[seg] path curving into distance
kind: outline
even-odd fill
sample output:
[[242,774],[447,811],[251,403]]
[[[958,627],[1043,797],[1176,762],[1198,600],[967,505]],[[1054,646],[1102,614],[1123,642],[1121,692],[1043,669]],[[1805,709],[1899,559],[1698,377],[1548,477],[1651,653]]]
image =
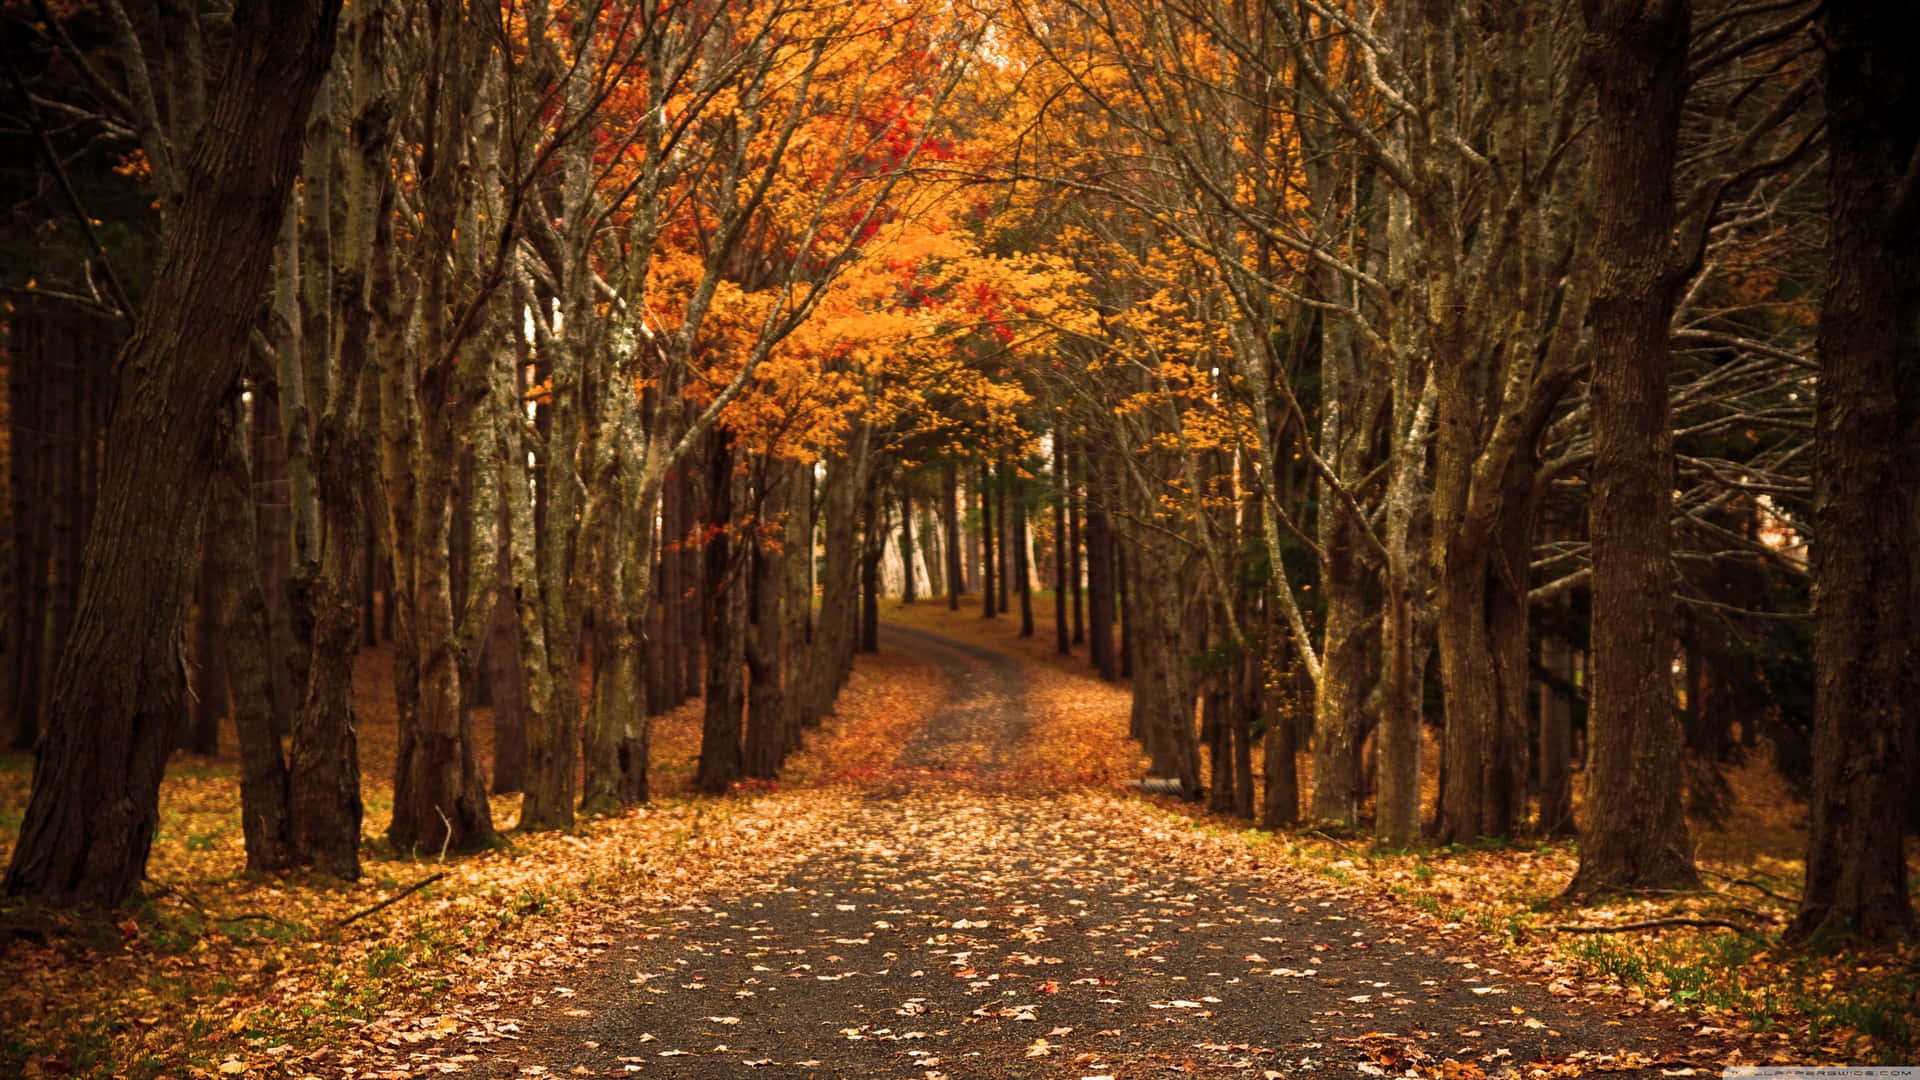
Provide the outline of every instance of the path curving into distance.
[[929,776],[929,782],[878,786],[792,871],[745,896],[691,897],[678,909],[640,913],[596,960],[530,980],[516,1038],[465,1048],[456,1071],[474,1076],[577,1075],[679,1078],[1150,1078],[1192,1073],[1247,1077],[1572,1076],[1607,1070],[1678,1076],[1698,1047],[1673,1028],[1644,1027],[1570,1001],[1460,945],[1371,919],[1295,879],[1168,854],[1164,833],[1150,836],[1139,815],[1114,816],[1112,796],[1025,790],[992,782],[1017,763],[1023,716],[1021,661],[923,631],[887,626],[883,648],[910,650],[935,663],[948,683],[946,704],[901,748],[896,773]]

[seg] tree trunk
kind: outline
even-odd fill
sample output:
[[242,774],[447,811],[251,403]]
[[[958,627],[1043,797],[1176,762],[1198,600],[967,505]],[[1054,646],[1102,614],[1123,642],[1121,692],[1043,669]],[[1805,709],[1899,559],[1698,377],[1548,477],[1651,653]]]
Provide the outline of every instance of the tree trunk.
[[1593,170],[1603,212],[1596,224],[1597,283],[1591,310],[1594,343],[1590,394],[1595,447],[1591,494],[1593,679],[1586,821],[1578,870],[1567,892],[1576,898],[1614,889],[1689,887],[1697,883],[1682,805],[1681,740],[1671,676],[1674,653],[1670,519],[1672,456],[1668,390],[1670,321],[1681,276],[1673,265],[1673,179],[1688,48],[1690,6],[1687,0],[1584,0],[1589,65],[1598,87]]
[[1209,779],[1207,789],[1207,805],[1210,813],[1225,815],[1233,813],[1235,792],[1231,707],[1228,690],[1211,685],[1202,695],[1201,714],[1201,740],[1207,744],[1209,751]]
[[1555,676],[1559,685],[1544,683],[1539,684],[1539,708],[1540,786],[1538,832],[1547,837],[1569,837],[1575,833],[1571,795],[1572,726],[1570,704],[1563,688],[1572,686],[1571,651],[1566,642],[1555,635],[1542,638],[1542,666]]
[[902,602],[908,604],[914,603],[917,595],[913,525],[913,507],[912,498],[903,476],[901,483],[900,502],[900,551],[903,568]]
[[287,368],[283,383],[303,382],[309,411],[301,420],[302,444],[301,473],[314,514],[292,513],[305,531],[296,536],[301,587],[290,609],[295,626],[299,705],[293,716],[288,784],[291,840],[297,860],[346,881],[359,876],[358,850],[363,811],[352,701],[353,666],[361,638],[360,616],[369,568],[364,557],[371,531],[368,478],[377,475],[377,453],[372,441],[376,399],[374,305],[393,297],[393,188],[388,103],[375,75],[390,59],[390,7],[376,3],[362,9],[352,25],[349,60],[363,105],[342,158],[349,181],[341,185],[348,226],[341,245],[332,245],[325,271],[341,315],[338,343],[316,341],[300,358],[310,369]]
[[682,495],[684,486],[679,482],[679,470],[687,467],[684,459],[666,478],[661,499],[661,534],[658,567],[659,632],[654,635],[654,654],[658,656],[660,693],[649,698],[649,707],[658,715],[677,707],[685,701],[683,624],[682,607],[685,602],[686,585],[683,579],[681,549],[686,533]]
[[705,793],[720,794],[743,775],[743,713],[745,702],[744,672],[749,588],[742,575],[746,562],[737,552],[744,478],[735,471],[730,436],[716,429],[710,440],[707,519],[711,526],[704,552],[705,572],[703,595],[707,668],[705,703],[696,786]]
[[854,655],[860,555],[858,535],[859,508],[868,473],[867,457],[872,431],[863,424],[852,432],[842,453],[828,459],[821,508],[824,537],[824,564],[820,593],[820,614],[811,652],[807,697],[802,715],[803,726],[812,727],[830,712]]
[[1374,620],[1368,617],[1366,596],[1372,575],[1362,561],[1362,543],[1350,514],[1329,492],[1321,494],[1321,546],[1326,555],[1320,577],[1325,613],[1321,676],[1315,697],[1311,815],[1315,821],[1347,826],[1357,823],[1362,794],[1361,749],[1367,727],[1363,706],[1369,683],[1367,667],[1373,644],[1371,637]]
[[1816,714],[1806,889],[1789,937],[1824,942],[1852,935],[1876,942],[1910,936],[1914,927],[1902,838],[1912,828],[1910,770],[1920,749],[1920,679],[1913,661],[1920,569],[1920,235],[1920,195],[1914,189],[1920,130],[1909,44],[1920,34],[1920,14],[1910,5],[1836,0],[1825,7],[1831,244],[1819,334],[1820,378],[1816,404],[1815,524]]
[[[1009,605],[1012,567],[1008,549],[1014,538],[1008,506],[1009,486],[1008,469],[1004,461],[993,470],[994,482],[991,495],[994,506],[995,542],[994,549],[998,587],[995,613],[1004,614],[1009,610]],[[983,465],[983,478],[988,474]]]
[[[745,644],[750,680],[744,767],[748,776],[772,780],[790,751],[797,725],[790,716],[793,700],[794,624],[788,605],[791,593],[789,560],[803,558],[805,548],[790,548],[784,543],[756,542],[752,600],[752,626]],[[779,524],[784,541],[794,518],[796,501],[805,497],[806,466],[770,462],[765,470],[765,489],[760,500],[760,518]]]
[[783,527],[784,602],[785,651],[781,659],[785,693],[781,712],[786,730],[784,744],[788,752],[800,748],[804,724],[803,705],[814,656],[811,619],[815,597],[814,576],[815,558],[814,535],[814,466],[810,463],[795,463],[790,476],[789,512]]
[[1201,791],[1198,748],[1193,717],[1194,697],[1183,639],[1181,614],[1184,610],[1185,586],[1169,539],[1139,536],[1131,546],[1136,573],[1132,590],[1139,600],[1133,619],[1132,640],[1139,653],[1134,686],[1152,776],[1178,780],[1185,797],[1197,800]]
[[[518,623],[509,600],[502,600],[496,608],[486,635],[484,663],[488,664],[492,695],[493,766],[490,790],[495,794],[519,793],[524,787],[527,765],[524,679],[519,660],[520,648]],[[503,552],[501,559],[503,573],[509,557]]]
[[202,538],[205,545],[195,592],[192,644],[193,666],[188,686],[191,702],[190,721],[180,748],[194,754],[212,756],[218,754],[220,725],[227,715],[229,694],[225,657],[226,645],[223,639],[223,598],[231,586],[218,576],[222,563],[214,550],[223,540],[210,533]]
[[[585,767],[581,811],[588,815],[606,814],[643,801],[648,797],[647,765],[651,734],[645,700],[645,669],[641,623],[647,609],[645,587],[652,563],[653,500],[638,495],[639,486],[616,479],[609,482],[616,490],[595,493],[592,535],[582,540],[598,554],[586,567],[593,589],[592,684],[583,747]],[[622,393],[625,389],[611,386],[602,392]],[[622,471],[638,464],[631,460],[618,468]]]
[[214,600],[220,608],[225,666],[242,766],[240,779],[243,831],[249,872],[268,872],[283,869],[294,863],[289,776],[275,722],[269,623],[259,575],[260,564],[249,465],[241,443],[245,436],[236,423],[212,496],[208,519],[210,576],[224,585]]
[[951,464],[943,469],[942,512],[945,535],[945,559],[949,610],[960,610],[959,596],[965,591],[962,544],[960,526],[957,469]]
[[933,506],[923,501],[918,508],[919,515],[918,532],[922,560],[928,574],[929,596],[936,596],[946,591],[945,555],[941,548],[941,540],[937,526]]
[[[253,436],[253,487],[260,562],[261,585],[268,619],[275,735],[288,736],[303,686],[294,680],[296,640],[293,633],[289,595],[291,580],[291,528],[288,499],[285,439],[281,424],[277,379],[260,379],[253,388],[253,413],[249,428]],[[304,669],[304,659],[296,662]]]
[[997,615],[996,595],[995,524],[996,516],[992,503],[992,497],[987,488],[988,467],[984,464],[980,467],[979,500],[979,532],[981,577],[983,601],[983,618],[993,618]]
[[702,600],[693,594],[702,587],[703,573],[702,550],[689,540],[701,524],[698,513],[699,495],[693,463],[699,451],[695,448],[680,464],[680,514],[679,581],[683,591],[680,606],[680,624],[677,638],[682,686],[679,702],[700,697],[703,691],[705,667],[700,645],[704,639]]
[[1068,510],[1069,587],[1072,593],[1072,645],[1079,645],[1086,641],[1083,593],[1082,497],[1074,464],[1077,460],[1084,460],[1078,455],[1068,454],[1065,472],[1065,488]]
[[1020,638],[1034,637],[1035,627],[1031,593],[1030,544],[1024,484],[1014,479],[1015,490],[1009,495],[1014,507],[1011,532],[1014,544],[1013,565],[1020,605],[1021,623]]
[[1066,506],[1068,491],[1064,465],[1065,458],[1064,440],[1056,428],[1053,449],[1053,471],[1056,491],[1053,501],[1054,547],[1054,608],[1056,627],[1056,652],[1061,655],[1070,655],[1071,649],[1068,609],[1068,564]]
[[1087,633],[1091,662],[1103,680],[1112,682],[1118,679],[1119,665],[1113,633],[1117,573],[1114,563],[1114,546],[1103,494],[1094,494],[1094,485],[1090,479],[1085,534],[1087,561]]
[[1296,762],[1295,717],[1291,714],[1295,699],[1288,691],[1297,681],[1294,658],[1287,628],[1277,611],[1269,610],[1265,631],[1266,653],[1264,666],[1272,675],[1280,692],[1264,695],[1263,769],[1265,781],[1260,819],[1263,828],[1274,829],[1295,825],[1299,818],[1299,798]]
[[219,438],[218,408],[238,377],[299,153],[305,116],[332,54],[338,7],[322,0],[261,0],[239,5],[232,18],[232,39],[204,127],[187,156],[181,200],[160,240],[152,285],[117,363],[118,390],[93,529],[86,546],[79,613],[55,674],[28,807],[4,882],[4,893],[62,905],[105,906],[129,897],[143,876],[157,820],[159,782],[180,715],[180,635]]

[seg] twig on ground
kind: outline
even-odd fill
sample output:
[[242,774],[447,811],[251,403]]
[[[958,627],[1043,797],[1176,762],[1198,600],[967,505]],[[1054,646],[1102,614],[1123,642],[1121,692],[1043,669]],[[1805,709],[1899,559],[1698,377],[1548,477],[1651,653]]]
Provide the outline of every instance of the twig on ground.
[[257,912],[229,915],[223,915],[211,911],[188,891],[177,885],[165,882],[155,881],[158,888],[157,894],[162,896],[170,894],[178,897],[190,906],[204,919],[212,923],[255,921],[271,922],[285,927],[295,927],[299,925],[269,913]]
[[171,894],[183,900],[204,918],[210,919],[215,918],[208,911],[205,906],[190,893],[180,886],[162,881],[154,882],[159,888],[158,895],[162,896]]
[[1701,869],[1700,873],[1726,881],[1731,886],[1744,886],[1788,906],[1797,908],[1801,902],[1801,898],[1781,894],[1757,882],[1747,878],[1737,878],[1709,870]]
[[1743,934],[1755,933],[1752,929],[1737,923],[1716,919],[1678,918],[1665,918],[1624,924],[1589,926],[1567,925],[1555,925],[1547,928],[1555,932],[1566,933],[1615,933],[1658,928],[1684,926],[1732,929]]
[[379,903],[338,921],[332,925],[336,928],[343,927],[362,918],[380,911],[432,883],[442,879],[447,875],[443,872],[437,872],[403,890],[399,893]]
[[1320,830],[1307,830],[1303,835],[1320,839],[1344,849],[1350,846],[1348,842]]

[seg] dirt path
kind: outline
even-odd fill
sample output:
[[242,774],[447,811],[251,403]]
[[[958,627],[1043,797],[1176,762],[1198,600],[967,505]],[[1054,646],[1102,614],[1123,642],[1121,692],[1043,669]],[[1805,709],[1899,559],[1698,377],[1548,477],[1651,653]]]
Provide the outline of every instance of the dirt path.
[[532,1074],[687,1077],[1150,1077],[1172,1072],[1219,1072],[1257,1077],[1423,1075],[1459,1080],[1516,1069],[1521,1076],[1568,1075],[1623,1065],[1684,1064],[1678,1034],[1609,1022],[1479,958],[1370,919],[1293,881],[1181,857],[1135,815],[1117,817],[1108,796],[1010,790],[993,779],[1015,759],[1022,728],[1019,661],[922,632],[889,627],[887,643],[934,659],[950,682],[950,703],[901,751],[896,772],[925,779],[877,788],[790,874],[747,896],[690,899],[677,911],[637,914],[628,935],[586,967],[558,970],[529,991],[517,1038],[466,1048],[459,1072],[498,1077]]

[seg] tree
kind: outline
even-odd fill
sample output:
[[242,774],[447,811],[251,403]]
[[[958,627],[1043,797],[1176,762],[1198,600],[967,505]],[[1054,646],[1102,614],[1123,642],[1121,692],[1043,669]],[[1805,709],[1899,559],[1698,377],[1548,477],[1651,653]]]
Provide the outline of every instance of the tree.
[[1825,9],[1830,246],[1825,299],[1820,316],[1815,479],[1816,688],[1811,817],[1802,903],[1789,932],[1794,939],[1831,940],[1853,935],[1875,942],[1906,936],[1914,930],[1903,839],[1911,831],[1912,765],[1920,734],[1920,676],[1912,662],[1920,591],[1920,196],[1920,115],[1911,107],[1919,87],[1906,51],[1920,33],[1920,9],[1863,0],[1830,0]]
[[181,200],[162,235],[156,277],[117,361],[118,394],[95,523],[87,543],[74,628],[55,673],[29,804],[3,889],[47,902],[107,906],[128,898],[142,878],[157,818],[159,782],[183,712],[180,658],[182,628],[209,489],[222,448],[218,409],[236,384],[300,153],[307,114],[331,59],[339,5],[331,0],[241,0],[232,16],[233,35],[206,122],[181,160]]
[[1671,670],[1675,648],[1669,513],[1673,480],[1668,396],[1670,319],[1689,268],[1675,242],[1674,177],[1692,12],[1689,0],[1584,0],[1582,9],[1588,28],[1587,57],[1598,92],[1594,155],[1595,182],[1602,198],[1595,245],[1598,268],[1593,303],[1592,419],[1595,445],[1590,526],[1593,539],[1593,680],[1586,820],[1578,870],[1567,892],[1576,897],[1620,888],[1685,887],[1696,883],[1682,802],[1681,737]]

